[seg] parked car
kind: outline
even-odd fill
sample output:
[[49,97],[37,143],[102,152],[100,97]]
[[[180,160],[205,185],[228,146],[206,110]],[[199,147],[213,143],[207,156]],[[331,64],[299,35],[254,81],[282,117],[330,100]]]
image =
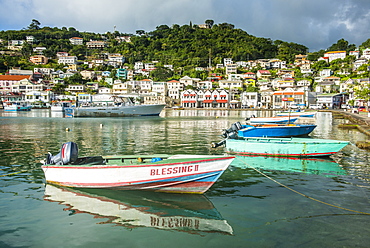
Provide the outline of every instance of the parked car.
[[360,106],[359,108],[358,106],[358,111],[361,112],[367,112],[367,110],[365,106]]

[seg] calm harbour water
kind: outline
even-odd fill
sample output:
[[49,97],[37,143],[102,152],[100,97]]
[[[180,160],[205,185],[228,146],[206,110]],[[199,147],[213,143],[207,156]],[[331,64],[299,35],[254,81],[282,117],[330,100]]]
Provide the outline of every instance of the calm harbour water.
[[[58,153],[62,143],[72,141],[78,143],[80,155],[150,154],[155,153],[182,154],[223,154],[223,149],[212,149],[210,143],[220,140],[221,130],[253,114],[257,116],[270,116],[272,112],[205,110],[164,110],[160,117],[130,118],[64,118],[47,110],[34,110],[22,113],[12,113],[0,111],[0,247],[199,247],[368,247],[370,240],[370,215],[349,211],[345,209],[370,213],[370,152],[349,145],[331,159],[309,160],[276,159],[237,157],[229,168],[205,195],[160,194],[151,192],[98,190],[68,190],[45,184],[40,161],[47,152]],[[347,121],[333,118],[331,113],[320,112],[314,121],[318,126],[310,136],[317,138],[328,138],[356,142],[370,139],[358,131],[338,129],[337,125]],[[253,170],[251,166],[258,168],[269,177],[294,190],[318,200],[312,200],[282,186]]]

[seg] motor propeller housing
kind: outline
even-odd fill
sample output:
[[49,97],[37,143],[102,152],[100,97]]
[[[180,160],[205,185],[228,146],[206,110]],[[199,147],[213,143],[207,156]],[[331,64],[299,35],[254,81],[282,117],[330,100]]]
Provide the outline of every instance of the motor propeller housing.
[[47,155],[46,164],[53,164],[58,165],[67,164],[75,162],[78,158],[78,147],[76,143],[72,142],[67,142],[62,145],[60,153],[54,156],[51,154],[50,153]]

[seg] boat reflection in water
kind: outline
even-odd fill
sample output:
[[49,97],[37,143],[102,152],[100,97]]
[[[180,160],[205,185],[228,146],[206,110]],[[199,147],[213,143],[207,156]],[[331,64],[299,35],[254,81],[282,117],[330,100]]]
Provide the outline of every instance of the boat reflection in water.
[[231,235],[233,234],[232,227],[222,217],[207,197],[203,195],[183,194],[174,194],[140,191],[118,191],[107,189],[79,189],[59,187],[47,184],[45,190],[44,200],[58,203],[68,206],[67,210],[71,210],[75,213],[87,213],[99,217],[108,218],[108,221],[104,222],[124,226],[128,228],[141,227],[151,227],[161,229],[187,232],[193,234],[200,234],[203,232],[214,232]]
[[237,156],[236,157],[231,165],[232,166],[244,168],[249,168],[253,167],[258,169],[269,170],[285,171],[290,172],[295,172],[309,174],[313,174],[330,177],[340,175],[346,175],[346,172],[340,165],[330,158],[319,158],[321,159],[313,158],[284,157],[250,156]]

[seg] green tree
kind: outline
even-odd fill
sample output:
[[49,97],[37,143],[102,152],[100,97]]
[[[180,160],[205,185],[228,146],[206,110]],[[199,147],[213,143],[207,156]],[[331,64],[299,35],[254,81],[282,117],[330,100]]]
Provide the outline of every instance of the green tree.
[[65,89],[67,86],[63,84],[55,84],[53,88],[52,89],[53,92],[57,94],[64,94],[65,90]]
[[339,39],[336,44],[334,44],[327,49],[327,51],[345,51],[350,52],[348,51],[354,50],[356,49],[356,45],[352,44],[349,44],[349,42],[343,39]]
[[369,104],[370,102],[370,89],[369,84],[368,86],[363,88],[364,89],[354,91],[356,92],[356,98],[358,99],[362,99],[368,102]]
[[39,30],[40,28],[41,23],[37,20],[36,19],[32,19],[31,23],[28,27],[29,30]]
[[83,79],[81,74],[79,73],[75,73],[75,74],[65,79],[65,82],[68,84],[86,84],[87,80],[85,80]]
[[173,76],[173,72],[169,69],[164,67],[158,67],[150,73],[150,75],[153,79],[155,81],[167,81]]
[[207,24],[211,29],[214,24],[214,21],[212,20],[207,20],[206,19],[205,24]]

